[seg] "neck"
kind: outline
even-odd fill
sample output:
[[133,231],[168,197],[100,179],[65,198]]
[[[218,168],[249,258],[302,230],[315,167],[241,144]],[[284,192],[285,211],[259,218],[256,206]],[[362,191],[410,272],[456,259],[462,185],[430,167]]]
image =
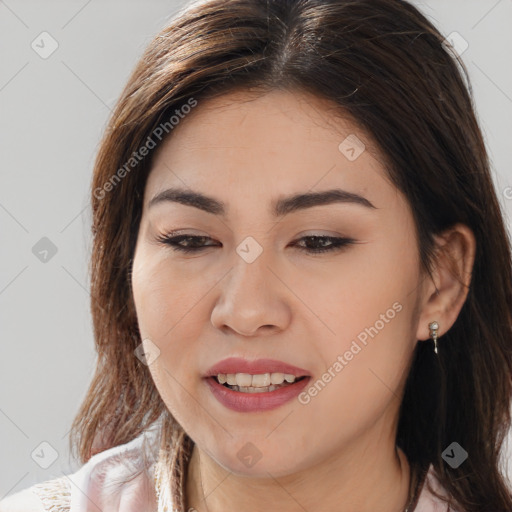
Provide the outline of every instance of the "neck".
[[195,444],[191,457],[186,481],[187,511],[192,507],[199,512],[223,512],[273,510],[278,503],[280,512],[295,512],[299,509],[310,510],[335,510],[341,512],[402,512],[409,503],[410,468],[405,454],[392,443],[388,443],[389,448],[384,451],[379,443],[375,446],[352,443],[349,448],[306,470],[277,478],[255,478],[233,473],[225,469]]

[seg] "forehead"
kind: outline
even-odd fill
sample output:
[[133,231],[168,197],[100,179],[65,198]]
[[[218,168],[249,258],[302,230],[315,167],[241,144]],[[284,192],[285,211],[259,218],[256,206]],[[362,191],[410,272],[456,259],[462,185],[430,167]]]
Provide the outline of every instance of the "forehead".
[[[357,193],[387,181],[380,153],[367,133],[348,117],[342,117],[333,102],[303,93],[280,91],[256,94],[249,91],[238,91],[202,101],[188,114],[184,116],[156,152],[146,188],[146,203],[156,193],[168,186],[189,187],[206,192],[215,190],[218,197],[235,190],[239,197],[256,194],[279,195],[281,190],[287,193],[344,186]],[[355,141],[356,159],[345,151]]]

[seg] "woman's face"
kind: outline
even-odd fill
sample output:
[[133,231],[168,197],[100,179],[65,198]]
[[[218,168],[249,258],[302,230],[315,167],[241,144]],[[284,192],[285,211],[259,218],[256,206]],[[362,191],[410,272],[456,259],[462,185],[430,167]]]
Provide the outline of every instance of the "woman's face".
[[[240,474],[279,476],[306,469],[358,444],[371,451],[384,442],[394,442],[401,394],[417,337],[422,276],[412,215],[404,196],[387,180],[384,168],[365,133],[351,123],[332,117],[327,103],[313,97],[275,91],[255,99],[247,93],[235,93],[201,103],[184,118],[157,152],[145,189],[143,210],[134,259],[132,284],[139,325],[152,376],[166,406],[197,445],[225,468]],[[230,390],[206,376],[213,367],[227,358],[270,359],[298,367],[297,377],[307,374],[306,379],[273,391],[247,393]],[[288,370],[265,362],[250,369],[235,361],[224,373],[243,374],[232,381],[259,386],[268,384],[267,372],[277,383]],[[212,198],[185,205],[169,193],[150,205],[152,198],[173,187]],[[288,202],[290,196],[316,194],[335,189],[341,192],[324,201],[304,198]],[[204,247],[186,254],[162,241],[170,233],[179,247]],[[274,205],[278,200],[283,206],[275,216]],[[349,240],[336,249],[336,239]],[[195,239],[175,238],[180,235],[203,237]],[[248,369],[259,376],[251,382]],[[313,252],[332,245],[333,251]]]

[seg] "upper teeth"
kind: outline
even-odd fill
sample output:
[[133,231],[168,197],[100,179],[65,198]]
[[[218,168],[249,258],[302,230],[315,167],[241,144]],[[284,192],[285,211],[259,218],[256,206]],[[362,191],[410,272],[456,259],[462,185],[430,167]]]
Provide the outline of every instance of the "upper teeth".
[[289,383],[294,382],[296,378],[294,375],[281,373],[269,373],[252,375],[245,373],[237,373],[235,374],[218,374],[217,377],[218,381],[222,384],[226,383],[230,385],[235,385],[245,387],[266,387],[273,385],[282,384],[285,380]]

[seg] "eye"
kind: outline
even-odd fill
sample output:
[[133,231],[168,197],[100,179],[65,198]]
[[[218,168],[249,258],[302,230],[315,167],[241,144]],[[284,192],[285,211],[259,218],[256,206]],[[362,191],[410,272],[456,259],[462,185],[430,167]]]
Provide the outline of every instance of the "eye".
[[[350,238],[312,235],[299,238],[290,245],[298,247],[302,251],[313,254],[339,250],[349,245],[356,243],[354,239]],[[206,236],[186,235],[179,235],[175,236],[169,235],[162,235],[157,238],[157,242],[162,244],[171,246],[172,250],[188,253],[196,253],[208,247],[214,247],[216,244],[210,244],[204,245],[202,242],[212,239]],[[305,242],[305,246],[298,244],[303,241]]]
[[[330,251],[340,250],[344,247],[355,243],[355,240],[350,238],[325,236],[311,235],[300,238],[291,245],[298,246],[300,250],[312,253],[320,253]],[[306,248],[297,244],[299,241],[305,241]]]
[[[170,245],[173,250],[177,251],[188,252],[186,253],[198,252],[204,248],[213,245],[202,245],[196,246],[202,241],[207,240],[211,240],[211,238],[205,236],[187,235],[180,235],[174,236],[166,235],[162,235],[157,238],[157,241],[161,243],[166,245]],[[186,241],[185,245],[181,244]]]

